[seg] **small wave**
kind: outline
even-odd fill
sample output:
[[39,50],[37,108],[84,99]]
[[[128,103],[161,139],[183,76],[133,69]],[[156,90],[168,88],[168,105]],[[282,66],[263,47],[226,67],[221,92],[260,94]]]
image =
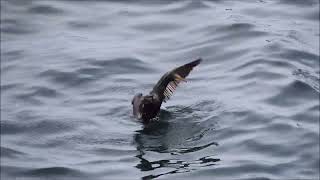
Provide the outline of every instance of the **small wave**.
[[305,1],[297,0],[278,0],[278,3],[281,4],[286,4],[296,6],[314,6],[320,3],[318,2],[320,1],[314,0],[303,0]]
[[190,153],[199,151],[213,145],[218,146],[218,143],[214,142],[211,142],[211,143],[203,145],[197,146],[186,148],[181,148],[177,150],[170,151],[170,153],[175,154],[177,153],[180,154]]
[[2,168],[0,169],[4,171],[1,174],[1,178],[12,179],[8,177],[16,177],[13,179],[34,179],[36,180],[52,178],[53,179],[66,179],[64,178],[71,179],[79,179],[84,178],[88,176],[88,173],[83,173],[85,172],[72,168],[55,166],[42,168],[36,168],[24,167],[14,166],[4,165],[0,167]]
[[319,66],[319,55],[318,55],[314,53],[301,50],[291,49],[283,49],[281,52],[275,53],[272,54],[273,57],[284,59],[292,61],[297,62],[300,64],[305,65],[311,68],[313,68]]
[[206,3],[202,1],[171,1],[172,3],[168,6],[162,10],[161,11],[162,14],[176,14],[185,13],[199,9],[200,10],[208,7]]
[[33,27],[20,20],[14,19],[5,19],[1,21],[1,32],[4,33],[9,34],[22,35],[29,34],[37,32]]
[[25,153],[6,147],[2,146],[0,147],[1,149],[1,157],[4,158],[15,158],[25,155]]
[[267,34],[266,32],[260,31],[253,30],[249,31],[234,31],[234,32],[227,35],[224,35],[216,38],[215,40],[218,41],[224,41],[232,42],[242,40],[242,41],[246,40],[245,41],[256,38],[262,36],[266,36]]
[[319,20],[319,12],[320,14],[319,9],[315,9],[317,10],[311,10],[311,11],[306,13],[305,18],[306,18],[312,21],[316,21]]
[[141,60],[132,58],[114,58],[116,59],[100,60],[87,60],[89,64],[93,65],[94,66],[99,67],[111,74],[118,73],[133,73],[137,72],[142,73],[152,72],[152,70],[150,67],[146,67],[149,66]]
[[[244,150],[245,149],[252,151],[252,154],[261,152],[265,152],[264,156],[268,155],[274,158],[275,157],[279,157],[279,158],[287,156],[292,156],[296,153],[294,149],[286,148],[284,148],[285,144],[284,145],[272,143],[260,142],[251,139],[247,139],[249,140],[242,141],[241,146],[239,143],[239,149],[242,149],[243,146],[245,146]],[[272,129],[274,127],[281,131],[286,132],[285,129],[287,125],[285,125],[283,124],[284,127],[280,127],[279,128],[280,124],[269,127],[268,128],[268,129]],[[264,151],[267,150],[269,151]]]
[[76,20],[67,22],[67,26],[71,28],[72,29],[78,30],[81,29],[85,29],[92,30],[93,28],[97,28],[104,25],[104,26],[109,24],[98,22],[100,23],[88,21],[74,21]]
[[[43,105],[41,104],[45,103],[38,98],[57,98],[61,96],[61,93],[60,93],[56,90],[49,88],[41,86],[34,86],[29,89],[25,90],[25,92],[21,93],[20,94],[15,96],[17,99],[22,100],[25,102],[26,102],[37,105]],[[31,92],[28,92],[29,91]]]
[[[23,53],[26,53],[22,50],[13,50],[11,51],[1,52],[2,54],[1,53],[2,58],[6,59],[6,61],[11,61],[9,62],[15,61],[21,58],[26,54]],[[4,20],[5,22],[7,21],[5,20]],[[9,20],[8,20],[9,22],[11,21]]]
[[[216,179],[224,179],[226,173],[227,175],[228,173],[228,179],[237,180],[270,180],[275,178],[274,174],[279,173],[278,167],[274,167],[267,165],[256,164],[252,163],[242,163],[241,165],[229,166],[216,166],[215,168],[207,169],[202,169],[193,172],[188,175],[188,178],[205,177],[209,177],[213,174]],[[211,178],[204,178],[205,180],[209,180]],[[246,172],[245,175],[241,172]],[[285,179],[285,175],[283,178]],[[280,176],[275,176],[278,177]]]
[[137,25],[132,28],[134,28],[138,30],[145,31],[159,32],[170,31],[177,29],[182,28],[182,27],[176,24],[164,23],[159,23],[158,21],[158,23]]
[[51,80],[55,83],[72,87],[73,86],[79,86],[93,81],[94,79],[91,77],[86,76],[82,74],[80,74],[76,72],[67,72],[56,70],[50,69],[52,70],[47,70],[45,71],[40,73],[39,76],[41,78],[46,77],[44,78],[48,78]]
[[52,176],[55,177],[59,176],[70,177],[85,177],[88,175],[78,170],[72,168],[64,167],[48,167],[46,168],[38,168],[27,170],[23,172],[20,173],[20,174],[25,176],[40,177],[48,177]]
[[11,91],[12,89],[16,89],[22,86],[22,84],[16,83],[5,84],[1,83],[1,91],[2,93],[6,91]]
[[238,64],[237,62],[237,66],[233,68],[230,70],[231,72],[236,71],[240,71],[249,69],[253,69],[259,67],[263,67],[264,65],[265,69],[271,69],[271,67],[275,67],[288,68],[291,66],[290,63],[277,60],[268,59],[260,58],[256,58],[254,59],[249,59],[245,60]]
[[255,26],[253,24],[245,23],[233,23],[233,24],[221,26],[216,29],[216,32],[225,33],[227,34],[231,32],[231,33],[233,32],[237,32],[248,31],[254,28]]
[[[31,114],[20,112],[22,113],[18,113],[16,118],[21,122],[3,119],[2,118],[1,125],[1,134],[17,134],[24,133],[32,135],[33,134],[37,134],[41,135],[48,134],[55,134],[61,132],[70,131],[78,125],[74,124],[73,124],[69,122],[51,119],[46,119],[44,120],[40,118],[43,116],[38,115],[34,115],[32,112]],[[32,119],[32,122],[30,122],[30,119]]]
[[293,81],[279,92],[265,101],[276,106],[283,107],[292,107],[300,105],[301,103],[305,101],[305,99],[312,99],[310,100],[317,98],[318,95],[313,91],[313,88],[310,88],[310,86],[300,81]]
[[292,72],[294,73],[292,73],[300,82],[305,83],[311,87],[315,90],[320,93],[320,75],[318,71],[318,74],[309,72],[310,71],[299,69],[296,70]]
[[36,14],[42,14],[46,15],[57,14],[61,14],[65,11],[62,10],[49,5],[35,5],[28,9],[29,13]]

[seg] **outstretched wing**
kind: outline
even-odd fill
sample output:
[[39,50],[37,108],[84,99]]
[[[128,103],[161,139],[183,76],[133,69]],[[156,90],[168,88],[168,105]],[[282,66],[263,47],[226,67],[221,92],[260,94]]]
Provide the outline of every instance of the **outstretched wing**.
[[171,96],[179,84],[181,82],[186,81],[185,79],[189,74],[193,68],[199,64],[202,61],[201,58],[198,59],[191,62],[176,68],[164,74],[154,87],[151,93],[156,93],[160,99],[162,101],[166,102]]

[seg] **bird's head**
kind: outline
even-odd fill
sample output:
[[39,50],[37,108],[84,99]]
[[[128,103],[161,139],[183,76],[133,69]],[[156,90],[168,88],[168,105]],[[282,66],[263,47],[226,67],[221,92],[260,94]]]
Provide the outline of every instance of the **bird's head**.
[[133,114],[139,119],[143,118],[146,114],[146,113],[150,112],[150,108],[152,108],[153,98],[153,96],[147,95],[148,96],[143,96],[142,93],[139,93],[135,95],[132,100],[133,110]]
[[141,101],[141,99],[143,95],[142,93],[139,93],[135,95],[132,100],[131,103],[133,106]]
[[139,93],[135,95],[132,100],[131,103],[133,107],[133,114],[136,118],[141,119],[142,115],[142,113],[140,109],[141,103],[142,103],[143,95],[142,93]]

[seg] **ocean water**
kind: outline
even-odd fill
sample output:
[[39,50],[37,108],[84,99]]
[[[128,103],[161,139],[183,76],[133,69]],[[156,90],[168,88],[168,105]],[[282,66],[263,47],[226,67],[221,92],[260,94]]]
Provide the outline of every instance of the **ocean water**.
[[[92,0],[1,0],[1,180],[58,179],[111,180],[122,179],[245,180],[262,179],[289,180],[293,179],[314,180],[319,179],[319,20],[319,0],[246,0],[242,1],[220,0],[154,0],[122,1]],[[199,57],[203,58],[203,62],[191,72],[187,82],[181,85],[170,100],[162,106],[159,121],[146,126],[132,116],[131,100],[135,93],[148,93],[163,73]]]

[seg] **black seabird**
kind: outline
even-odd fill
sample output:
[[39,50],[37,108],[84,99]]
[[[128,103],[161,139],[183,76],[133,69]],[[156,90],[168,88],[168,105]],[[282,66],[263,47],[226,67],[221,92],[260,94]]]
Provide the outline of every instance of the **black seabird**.
[[186,82],[185,78],[188,76],[192,69],[200,63],[202,59],[198,59],[191,62],[176,68],[164,74],[153,88],[153,90],[147,95],[143,96],[143,94],[141,93],[136,94],[132,100],[133,109],[133,113],[136,118],[143,120],[144,123],[148,123],[152,119],[159,113],[162,102],[166,102],[170,97],[180,82]]

